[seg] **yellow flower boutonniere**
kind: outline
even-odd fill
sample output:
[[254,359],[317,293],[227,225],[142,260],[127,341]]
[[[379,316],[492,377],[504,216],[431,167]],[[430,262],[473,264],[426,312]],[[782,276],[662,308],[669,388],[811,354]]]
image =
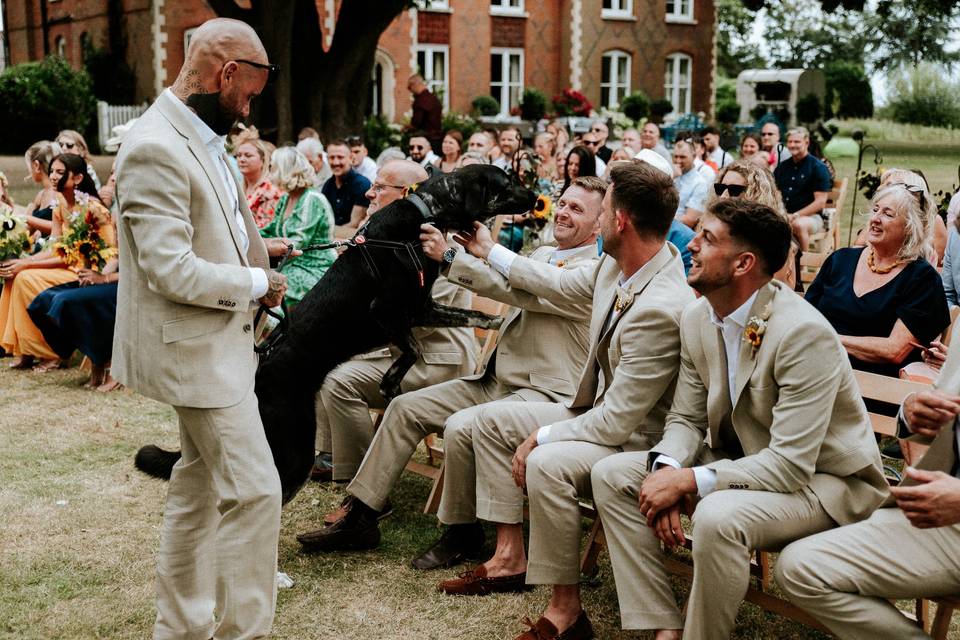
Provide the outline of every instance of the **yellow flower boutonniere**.
[[772,312],[769,302],[758,316],[753,316],[749,319],[744,331],[744,340],[751,344],[751,359],[755,356],[762,343],[767,327],[767,322]]

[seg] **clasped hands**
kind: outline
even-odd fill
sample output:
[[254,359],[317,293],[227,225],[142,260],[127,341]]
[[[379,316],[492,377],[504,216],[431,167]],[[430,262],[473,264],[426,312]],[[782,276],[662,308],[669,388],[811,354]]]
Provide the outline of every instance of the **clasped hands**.
[[0,278],[13,278],[26,267],[26,259],[12,259],[4,262],[0,263]]
[[[461,245],[472,255],[485,260],[495,244],[489,230],[482,223],[474,222],[474,230],[470,232],[459,232],[454,235],[454,240]],[[426,223],[421,225],[421,231],[420,238],[422,250],[426,256],[437,262],[441,261],[444,252],[449,248],[443,233],[437,228],[431,224]]]
[[683,545],[686,539],[682,527],[680,518],[681,514],[692,515],[697,489],[696,481],[693,470],[689,468],[678,469],[668,466],[663,466],[648,476],[642,483],[639,498],[640,512],[646,517],[648,526],[652,528],[655,535],[669,547]]

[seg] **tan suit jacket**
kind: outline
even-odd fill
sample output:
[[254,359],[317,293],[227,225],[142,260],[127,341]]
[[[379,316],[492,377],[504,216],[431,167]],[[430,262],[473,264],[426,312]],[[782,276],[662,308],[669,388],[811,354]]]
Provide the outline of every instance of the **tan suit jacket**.
[[593,269],[560,269],[525,258],[517,258],[510,267],[510,284],[556,303],[577,304],[592,303],[589,352],[568,408],[585,410],[581,415],[552,424],[549,436],[549,442],[573,440],[632,450],[647,450],[659,441],[673,394],[679,362],[680,341],[679,324],[683,308],[695,298],[687,284],[679,252],[668,242],[642,269],[625,296],[626,304],[612,322],[608,322],[617,296],[620,268],[612,257],[604,254]]
[[[509,281],[483,261],[460,251],[447,272],[447,279],[479,294],[513,306],[501,325],[495,356],[495,375],[498,382],[511,388],[540,390],[555,402],[569,402],[575,389],[575,377],[581,369],[586,358],[589,335],[590,302],[558,303],[538,297],[524,290],[512,287]],[[592,271],[597,259],[596,244],[590,244],[571,254],[559,268]],[[542,246],[530,256],[531,260],[547,264],[556,249]],[[482,373],[466,379],[478,379],[484,376],[492,354],[489,354]]]
[[[833,329],[820,313],[777,280],[762,287],[747,318],[770,314],[762,341],[755,354],[749,341],[742,341],[731,408],[723,341],[710,319],[707,299],[702,298],[683,312],[681,366],[675,398],[660,442],[651,453],[668,455],[686,466],[714,459],[706,465],[717,472],[717,489],[738,489],[791,493],[809,485],[830,517],[842,525],[864,519],[879,506],[888,493],[872,429],[845,351]],[[727,459],[720,440],[723,421],[731,425],[745,455],[737,459]]]
[[121,382],[147,396],[177,406],[208,408],[232,406],[242,400],[253,384],[258,360],[254,352],[252,277],[247,267],[268,267],[268,257],[239,184],[234,182],[250,248],[244,253],[239,229],[218,168],[192,124],[178,111],[169,93],[163,93],[128,133],[117,160],[118,227],[121,271],[113,352],[113,375]]

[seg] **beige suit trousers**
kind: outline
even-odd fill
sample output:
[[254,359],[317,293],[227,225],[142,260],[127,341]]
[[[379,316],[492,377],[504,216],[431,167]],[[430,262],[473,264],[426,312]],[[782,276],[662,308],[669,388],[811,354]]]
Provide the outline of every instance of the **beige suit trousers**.
[[381,509],[407,463],[424,437],[429,434],[443,434],[445,467],[443,497],[438,515],[441,521],[450,524],[473,522],[476,518],[474,491],[475,475],[472,447],[472,433],[479,412],[490,403],[521,401],[526,397],[541,398],[542,393],[532,390],[517,390],[501,385],[492,375],[480,379],[468,380],[453,380],[398,396],[391,402],[363,460],[347,491],[372,508]]
[[621,451],[617,448],[580,441],[566,441],[545,444],[535,448],[527,461],[526,476],[530,523],[529,555],[526,581],[530,584],[573,585],[580,580],[579,559],[582,518],[578,501],[591,498],[590,473],[593,465],[604,458]]
[[[327,375],[316,397],[317,450],[333,452],[333,480],[346,481],[353,478],[374,436],[374,426],[369,409],[384,409],[387,404],[379,389],[383,376],[394,362],[392,357],[356,358],[340,364]],[[470,358],[464,357],[464,365],[417,363],[407,374],[400,385],[404,393],[416,390],[464,375],[473,370]]]
[[558,403],[550,402],[509,402],[481,407],[473,434],[473,442],[476,464],[476,516],[480,519],[503,524],[523,523],[523,491],[512,479],[512,458],[518,446],[540,427],[575,417],[577,413]]
[[788,546],[778,557],[775,568],[777,582],[791,600],[825,624],[839,638],[864,640],[929,638],[916,624],[903,616],[887,599],[910,599],[960,594],[960,525],[928,529],[914,528],[898,508],[877,509],[869,519],[800,540]]
[[270,631],[275,610],[277,549],[280,524],[281,486],[261,422],[256,398],[252,386],[240,404],[220,409],[175,408],[178,415],[182,457],[174,467],[169,484],[160,541],[157,582],[157,616],[154,631],[154,639],[201,640],[235,640],[265,637]]
[[647,473],[647,452],[626,452],[607,457],[594,465],[591,477],[594,498],[604,526],[620,604],[622,626],[627,629],[683,628],[684,640],[728,640],[734,627],[737,610],[749,584],[750,559],[752,550],[778,550],[790,542],[835,526],[812,491],[807,488],[791,494],[744,490],[716,490],[697,503],[693,518],[693,554],[694,573],[684,625],[661,561],[661,546],[639,510],[638,497],[641,484]]

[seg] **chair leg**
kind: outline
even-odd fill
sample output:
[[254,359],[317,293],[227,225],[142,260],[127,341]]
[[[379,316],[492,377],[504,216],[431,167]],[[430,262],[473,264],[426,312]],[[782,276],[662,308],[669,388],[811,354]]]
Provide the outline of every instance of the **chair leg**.
[[592,575],[596,568],[600,552],[605,546],[605,538],[601,520],[598,515],[594,521],[587,538],[585,549],[581,554],[580,569],[581,574],[586,575]]
[[946,640],[949,629],[952,616],[955,607],[951,604],[941,602],[937,604],[937,609],[930,632],[931,637],[935,640]]
[[433,514],[438,512],[440,502],[442,495],[445,470],[445,463],[441,461],[441,464],[434,479],[430,493],[423,509],[423,513],[428,514]]

